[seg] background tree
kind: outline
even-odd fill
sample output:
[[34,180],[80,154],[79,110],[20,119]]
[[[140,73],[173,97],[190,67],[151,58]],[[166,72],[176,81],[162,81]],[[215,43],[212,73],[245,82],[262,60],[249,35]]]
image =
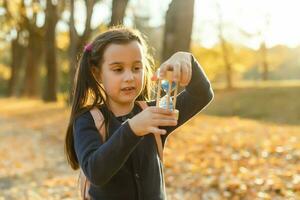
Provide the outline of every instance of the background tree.
[[113,0],[112,3],[112,9],[111,20],[109,26],[110,26],[116,25],[123,24],[123,20],[125,16],[126,10],[126,8],[128,4],[129,0]]
[[[26,10],[23,11],[28,11],[28,15],[27,13],[22,16],[24,23],[26,31],[28,31],[28,45],[26,50],[27,52],[27,57],[25,73],[24,82],[22,90],[22,96],[33,97],[38,97],[40,88],[39,80],[40,76],[40,66],[43,53],[43,44],[44,30],[44,26],[39,26],[37,22],[37,18],[38,14],[44,12],[41,4],[38,0],[34,0],[30,2],[24,1],[21,2],[25,5]],[[26,6],[25,2],[29,3]]]
[[233,73],[232,64],[230,58],[230,56],[227,43],[224,34],[224,22],[222,13],[221,8],[219,3],[217,1],[216,5],[218,16],[218,23],[217,28],[218,32],[218,36],[220,43],[221,48],[221,52],[225,68],[226,83],[226,87],[227,89],[231,89],[233,86],[232,79]]
[[266,36],[265,36],[270,25],[270,17],[269,15],[265,15],[264,31],[260,31],[259,35],[261,38],[259,53],[260,52],[261,65],[262,69],[262,80],[264,81],[268,80],[269,74],[269,67],[268,54],[268,50],[266,42]]
[[70,0],[70,10],[69,31],[70,44],[69,49],[69,58],[70,80],[70,91],[69,102],[72,102],[73,96],[72,92],[73,84],[75,73],[77,61],[78,61],[77,56],[78,52],[81,50],[88,39],[91,35],[92,31],[91,24],[91,20],[95,3],[98,1],[94,0],[87,0],[83,2],[85,2],[86,14],[85,26],[82,35],[80,35],[76,29],[75,24],[74,12],[75,6],[74,8],[75,0]]
[[[21,15],[25,14],[25,7],[23,3],[4,0],[3,3],[3,7],[5,11],[4,19],[2,23],[3,27],[2,31],[5,31],[6,34],[11,36],[10,60],[10,67],[11,75],[8,81],[7,96],[18,96],[18,87],[20,83],[20,72],[24,65],[24,60],[26,52],[26,45],[24,31],[25,33],[24,26]],[[17,12],[12,12],[10,7],[16,7]]]
[[260,57],[262,70],[261,79],[264,81],[268,80],[269,69],[269,65],[267,57],[267,50],[268,52],[265,41],[262,41],[260,45],[259,51],[260,53]]
[[45,33],[45,54],[46,76],[46,80],[43,95],[43,99],[46,101],[56,101],[57,99],[57,87],[58,83],[57,76],[58,76],[57,71],[57,57],[56,48],[57,50],[56,43],[56,25],[59,19],[60,14],[61,14],[64,7],[64,1],[65,0],[57,2],[60,4],[54,4],[51,0],[47,0],[46,8]]
[[189,51],[190,49],[191,37],[193,21],[194,11],[194,0],[188,0],[184,1],[180,0],[173,0],[170,4],[166,14],[165,27],[163,43],[162,60],[166,60],[170,56],[177,51]]
[[271,62],[269,58],[270,57],[269,53],[270,49],[267,47],[267,43],[266,41],[267,36],[266,36],[269,31],[270,21],[270,15],[265,13],[262,18],[264,19],[264,21],[263,25],[257,32],[251,33],[248,32],[242,29],[240,29],[241,34],[247,38],[248,39],[252,39],[254,38],[259,40],[259,48],[257,52],[258,54],[258,63],[257,67],[261,69],[259,69],[257,70],[261,72],[261,80],[266,81],[269,79],[270,67]]

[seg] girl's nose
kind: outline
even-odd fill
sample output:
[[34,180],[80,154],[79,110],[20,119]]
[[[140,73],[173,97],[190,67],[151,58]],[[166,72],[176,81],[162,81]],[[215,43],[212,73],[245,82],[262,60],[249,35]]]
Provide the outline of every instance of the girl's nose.
[[126,72],[125,73],[125,81],[130,81],[134,80],[134,76],[132,71],[128,71]]

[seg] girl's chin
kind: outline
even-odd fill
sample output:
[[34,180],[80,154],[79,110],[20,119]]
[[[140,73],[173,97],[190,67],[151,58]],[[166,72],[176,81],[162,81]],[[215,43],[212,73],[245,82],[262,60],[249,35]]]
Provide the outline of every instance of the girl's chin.
[[137,97],[136,96],[136,95],[132,96],[129,96],[122,98],[122,102],[126,103],[130,103],[134,102]]
[[132,100],[136,99],[141,92],[139,92],[136,90],[132,90],[130,91],[121,91],[121,95],[119,95],[123,97],[121,98],[128,99],[134,99]]
[[121,102],[128,103],[132,103],[137,97],[137,95],[134,91],[134,93],[123,95],[122,96],[120,100]]
[[132,96],[136,94],[136,90],[131,90],[127,91],[123,90],[121,91],[122,95],[128,96]]

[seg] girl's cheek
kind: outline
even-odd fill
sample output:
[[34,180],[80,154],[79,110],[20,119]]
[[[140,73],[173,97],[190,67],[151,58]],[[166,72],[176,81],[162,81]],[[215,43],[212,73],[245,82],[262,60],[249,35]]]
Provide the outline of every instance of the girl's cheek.
[[145,81],[142,73],[141,75],[139,75],[138,79],[139,85],[140,85],[144,84],[144,80]]

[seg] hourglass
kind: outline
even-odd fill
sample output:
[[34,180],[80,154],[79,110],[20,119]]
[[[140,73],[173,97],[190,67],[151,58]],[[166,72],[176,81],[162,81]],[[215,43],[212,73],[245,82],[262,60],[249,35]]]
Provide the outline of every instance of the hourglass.
[[[171,80],[173,79],[173,72],[172,70],[168,70],[166,73],[166,77],[167,78],[163,79],[160,77],[158,77],[157,91],[156,102],[156,106],[161,108],[168,109],[171,111],[175,114],[178,120],[179,112],[180,111],[176,110],[176,104],[178,88],[178,83],[179,82]],[[163,97],[161,97],[161,90],[162,90],[167,94]],[[173,93],[173,98],[172,95],[172,91]]]

